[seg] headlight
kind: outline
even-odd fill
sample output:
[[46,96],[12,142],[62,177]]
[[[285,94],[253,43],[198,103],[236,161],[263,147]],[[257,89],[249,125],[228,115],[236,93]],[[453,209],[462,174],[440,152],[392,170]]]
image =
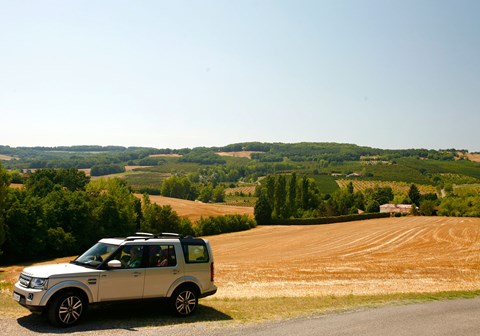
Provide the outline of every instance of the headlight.
[[48,279],[44,278],[32,278],[31,282],[30,283],[30,288],[36,289],[40,289],[44,290],[47,289],[48,283]]

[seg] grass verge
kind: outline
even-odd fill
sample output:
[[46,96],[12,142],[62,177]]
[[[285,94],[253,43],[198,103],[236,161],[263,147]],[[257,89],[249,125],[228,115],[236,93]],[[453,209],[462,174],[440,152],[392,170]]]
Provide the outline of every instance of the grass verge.
[[[480,296],[480,290],[475,291],[455,291],[431,293],[403,293],[380,295],[365,296],[349,295],[345,296],[297,297],[283,297],[263,298],[241,299],[220,299],[212,298],[204,299],[201,304],[211,308],[211,311],[217,311],[229,317],[234,321],[244,323],[252,323],[272,320],[287,319],[306,315],[348,310],[357,309],[378,307],[389,304],[406,304],[417,303],[440,300],[447,300],[465,298],[474,298]],[[204,320],[208,320],[207,315]]]

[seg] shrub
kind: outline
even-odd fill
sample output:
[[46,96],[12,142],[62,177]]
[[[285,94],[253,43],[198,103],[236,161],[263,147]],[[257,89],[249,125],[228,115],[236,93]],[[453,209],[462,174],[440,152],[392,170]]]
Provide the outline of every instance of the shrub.
[[251,228],[256,227],[256,222],[251,218],[246,215],[227,215],[223,216],[212,216],[205,218],[201,218],[197,221],[195,227],[194,225],[195,234],[199,236],[214,235],[224,233],[242,231],[247,230]]

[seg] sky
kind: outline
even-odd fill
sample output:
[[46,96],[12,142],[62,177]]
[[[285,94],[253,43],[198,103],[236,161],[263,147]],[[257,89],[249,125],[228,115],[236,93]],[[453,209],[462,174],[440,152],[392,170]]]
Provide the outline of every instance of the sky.
[[0,0],[0,145],[19,146],[115,145],[172,148],[223,146],[240,142],[335,142],[389,149],[423,148],[432,149],[454,148],[480,152],[480,1],[454,0],[313,0],[258,0],[176,1],[76,0]]

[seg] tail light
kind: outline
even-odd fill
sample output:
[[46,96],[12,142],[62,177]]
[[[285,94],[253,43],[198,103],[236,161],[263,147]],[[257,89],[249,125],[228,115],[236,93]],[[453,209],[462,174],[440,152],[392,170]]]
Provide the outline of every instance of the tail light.
[[212,262],[210,266],[211,280],[212,283],[214,280],[214,274],[215,276],[214,267],[214,263]]

